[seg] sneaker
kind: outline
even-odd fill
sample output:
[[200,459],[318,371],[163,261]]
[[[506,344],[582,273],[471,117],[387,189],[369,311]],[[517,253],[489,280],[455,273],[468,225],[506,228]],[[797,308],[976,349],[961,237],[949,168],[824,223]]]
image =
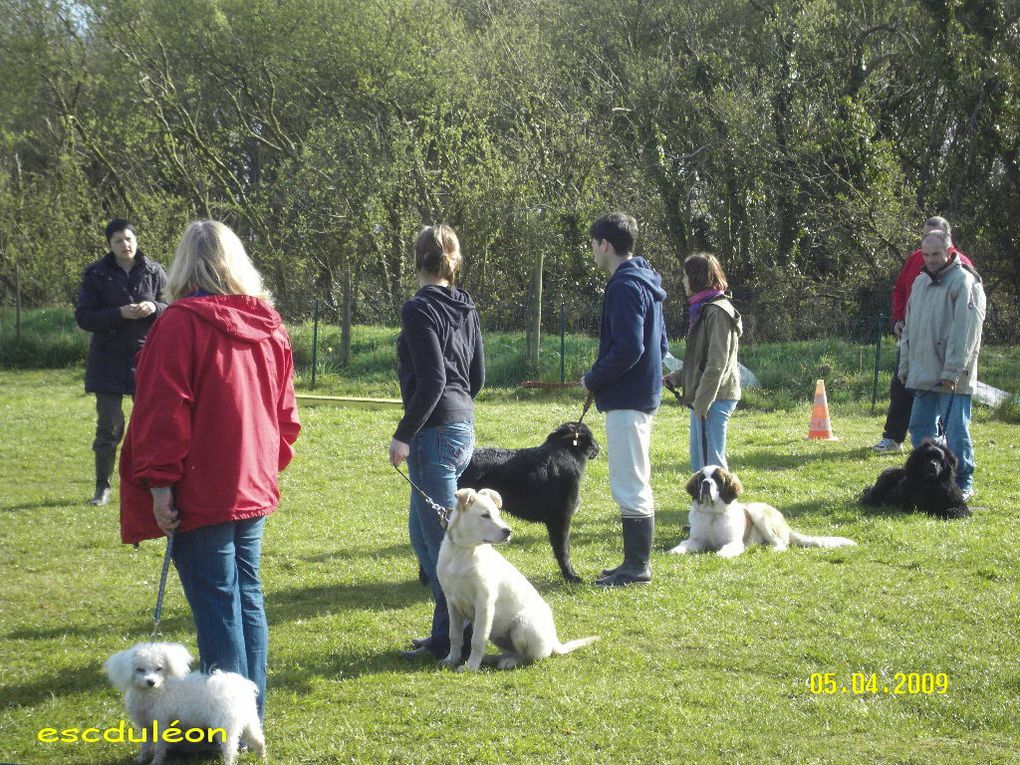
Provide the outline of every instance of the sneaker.
[[963,491],[962,497],[964,502],[969,502],[972,498],[974,494],[973,489],[968,489]]
[[882,438],[877,444],[872,447],[873,451],[880,453],[899,453],[903,451],[902,444],[888,438]]

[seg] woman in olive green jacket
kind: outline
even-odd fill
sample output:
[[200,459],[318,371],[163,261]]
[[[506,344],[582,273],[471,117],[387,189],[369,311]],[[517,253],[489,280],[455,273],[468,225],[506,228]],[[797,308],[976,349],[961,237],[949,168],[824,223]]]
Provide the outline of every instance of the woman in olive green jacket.
[[672,385],[682,384],[683,403],[691,407],[690,428],[690,452],[692,473],[707,465],[717,465],[728,469],[725,453],[728,421],[740,398],[741,390],[737,358],[739,341],[742,331],[741,317],[731,302],[726,279],[719,261],[712,254],[698,253],[688,257],[684,263],[684,283],[688,304],[688,327],[683,367],[667,376],[664,381]]

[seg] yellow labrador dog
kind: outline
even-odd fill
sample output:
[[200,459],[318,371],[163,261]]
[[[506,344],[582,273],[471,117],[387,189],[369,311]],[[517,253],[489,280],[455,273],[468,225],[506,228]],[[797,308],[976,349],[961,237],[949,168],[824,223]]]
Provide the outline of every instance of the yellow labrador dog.
[[[437,574],[448,603],[451,645],[449,655],[439,663],[444,667],[475,671],[481,668],[489,639],[503,651],[494,661],[503,670],[555,654],[562,655],[593,642],[596,636],[560,643],[550,608],[530,582],[491,545],[508,541],[512,531],[500,518],[501,496],[491,489],[462,489],[456,492],[456,503],[438,557]],[[463,633],[466,619],[474,624],[470,656],[465,664],[458,667],[463,645]]]
[[835,536],[812,537],[792,531],[780,511],[764,502],[744,503],[736,501],[744,489],[737,476],[718,466],[710,465],[693,474],[685,488],[693,501],[689,512],[690,538],[668,551],[673,554],[681,554],[713,551],[723,557],[734,557],[741,554],[750,545],[770,545],[774,551],[784,551],[791,545],[806,547],[833,548],[856,544],[851,539]]

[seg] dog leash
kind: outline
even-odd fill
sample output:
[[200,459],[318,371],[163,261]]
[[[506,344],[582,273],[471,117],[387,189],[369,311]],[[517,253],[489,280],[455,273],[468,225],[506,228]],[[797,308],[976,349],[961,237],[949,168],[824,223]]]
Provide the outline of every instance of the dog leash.
[[449,518],[453,508],[446,508],[440,505],[410,479],[397,465],[392,466],[422,497],[430,508],[436,513],[440,526],[445,530],[449,524]]
[[167,545],[164,557],[161,576],[156,604],[153,615],[154,625],[150,640],[155,641],[159,633],[159,627],[169,567],[172,555],[174,536],[171,532],[167,537]]
[[[583,407],[582,412],[577,422],[578,426],[582,425],[584,418],[590,409],[594,399],[594,391],[588,391]],[[572,444],[576,449],[578,443],[580,428],[578,427],[574,429],[574,435]]]
[[582,424],[584,418],[590,409],[592,404],[594,400],[594,392],[589,391],[586,397],[581,415],[577,421],[578,424]]
[[663,383],[666,388],[672,393],[681,404],[683,403],[682,395],[672,383],[667,381],[664,379]]
[[[955,399],[955,388],[951,394],[948,406],[944,416],[939,413],[938,419],[936,425],[936,432],[934,440],[943,445],[947,445],[947,424]],[[935,391],[936,388],[941,387],[941,383],[939,383],[924,391],[914,391],[914,398],[923,398]]]
[[944,445],[948,446],[947,427],[948,421],[953,405],[955,398],[955,389],[952,394],[944,417],[940,415],[937,425],[937,433],[936,438],[941,440]]
[[[700,441],[701,449],[701,466],[705,467],[707,463],[708,440],[706,427],[707,422],[698,418],[697,424],[701,432],[701,437]],[[682,395],[671,382],[664,378],[663,384],[674,396],[683,405],[683,399]]]

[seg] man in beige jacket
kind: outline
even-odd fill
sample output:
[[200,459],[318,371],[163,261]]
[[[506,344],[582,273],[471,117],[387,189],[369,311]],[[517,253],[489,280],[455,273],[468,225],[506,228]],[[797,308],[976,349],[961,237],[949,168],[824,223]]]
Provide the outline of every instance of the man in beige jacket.
[[977,380],[977,366],[986,302],[980,276],[954,253],[949,235],[942,231],[932,231],[922,241],[924,267],[913,283],[907,307],[905,324],[900,341],[899,377],[915,397],[909,427],[912,444],[915,448],[925,439],[936,436],[941,421],[948,447],[959,461],[957,482],[967,499],[972,495],[975,460],[969,428],[971,413],[971,399]]

